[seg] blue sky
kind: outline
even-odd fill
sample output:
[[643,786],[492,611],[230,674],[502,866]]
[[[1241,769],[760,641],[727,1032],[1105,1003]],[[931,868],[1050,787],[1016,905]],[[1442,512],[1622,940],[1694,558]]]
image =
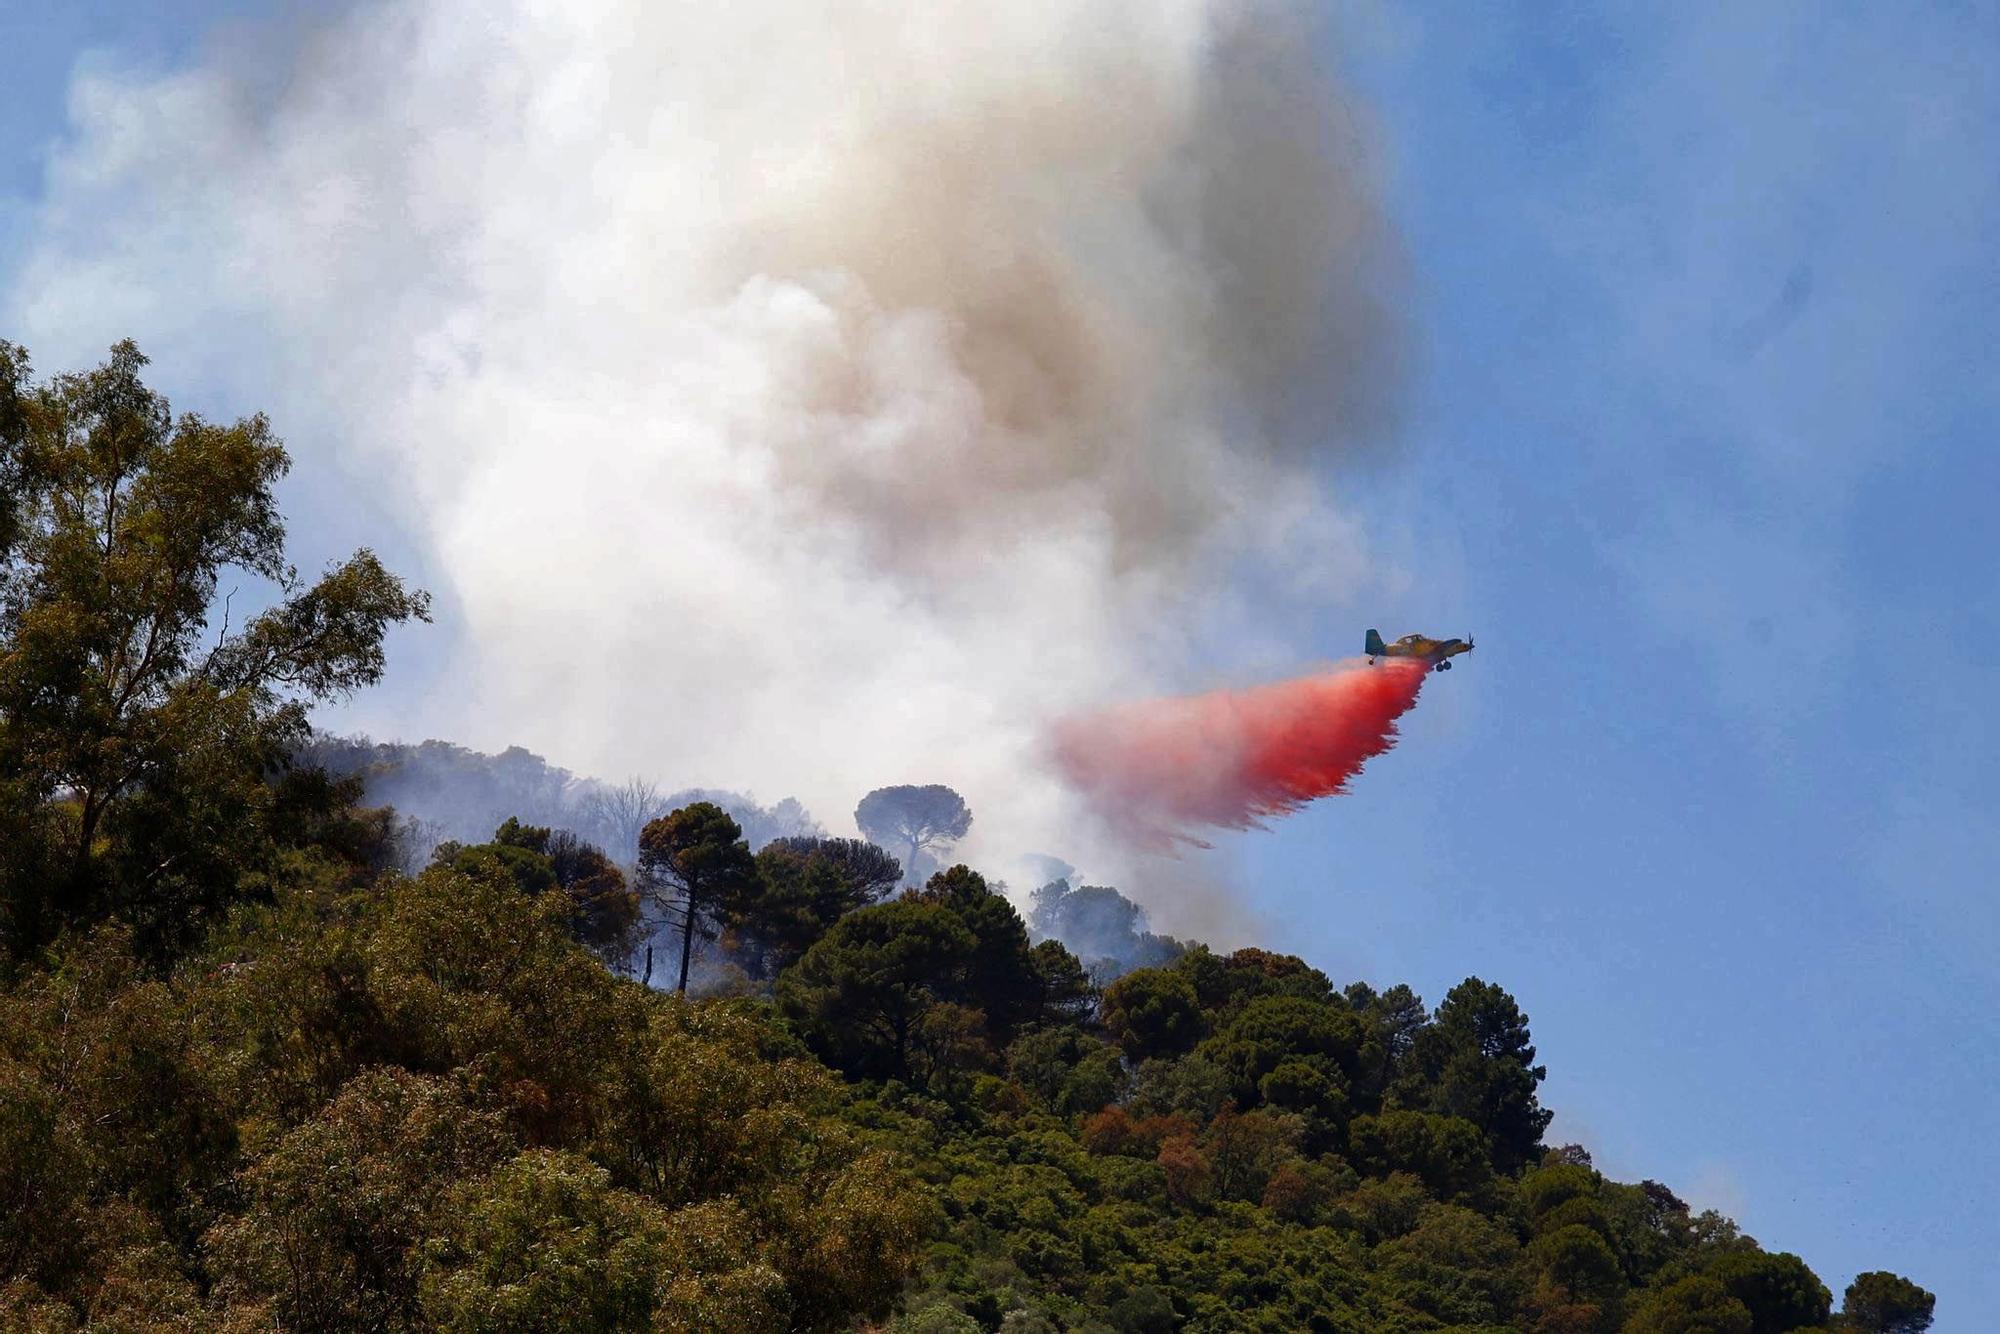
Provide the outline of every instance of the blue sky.
[[1408,604],[1380,610],[1383,629],[1479,634],[1468,669],[1431,683],[1399,749],[1338,801],[1240,849],[1291,944],[1339,969],[1411,981],[1432,998],[1468,971],[1509,985],[1532,1017],[1559,1123],[1619,1176],[1655,1176],[1730,1212],[1765,1244],[1803,1253],[1836,1290],[1859,1268],[1892,1267],[1941,1292],[1940,1329],[1974,1329],[1996,1308],[1993,1110],[2000,1065],[1995,726],[1986,659],[1999,644],[1988,522],[2000,485],[1994,454],[1997,101],[1985,60],[2000,34],[1993,10],[1676,7],[1610,20],[1595,6],[1485,7],[1375,32],[1355,61],[1390,158],[1423,343],[1405,464],[1348,489],[1413,572]]
[[9,130],[5,160],[0,162],[0,245],[14,245],[39,189],[49,143],[64,128],[66,95],[77,62],[94,59],[161,68],[186,58],[212,28],[256,9],[248,0],[164,0],[137,5],[125,0],[24,0],[0,8],[0,48],[10,52],[8,78],[0,83],[0,123]]
[[[1801,1253],[1836,1290],[1867,1267],[1902,1271],[1941,1294],[1939,1331],[1975,1330],[2000,1303],[2000,1157],[1993,1140],[2000,1004],[2000,779],[1987,656],[2000,648],[1990,529],[2000,481],[1994,450],[2000,91],[1988,68],[2000,34],[1994,7],[1535,6],[1355,16],[1344,57],[1381,152],[1413,304],[1412,374],[1400,448],[1389,462],[1332,481],[1373,545],[1410,576],[1396,600],[1327,606],[1311,637],[1346,654],[1366,627],[1479,636],[1479,652],[1428,688],[1398,750],[1372,766],[1351,795],[1230,846],[1276,946],[1301,952],[1340,979],[1407,980],[1433,1001],[1467,973],[1504,983],[1531,1014],[1561,1137],[1582,1140],[1614,1176],[1656,1178],[1735,1217],[1766,1246]],[[0,267],[13,263],[40,190],[45,145],[62,132],[69,71],[80,58],[169,68],[253,4],[15,4],[0,15],[0,38],[25,74],[0,85]],[[384,515],[365,503],[357,515],[306,508],[300,527],[349,545]]]

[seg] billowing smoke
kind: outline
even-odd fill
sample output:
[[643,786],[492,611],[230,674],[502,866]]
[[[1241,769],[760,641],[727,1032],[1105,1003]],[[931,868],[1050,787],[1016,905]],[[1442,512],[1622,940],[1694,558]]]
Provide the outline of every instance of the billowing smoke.
[[815,1],[409,0],[352,5],[302,31],[219,39],[199,63],[161,76],[86,71],[5,316],[47,369],[89,363],[116,336],[137,337],[176,396],[270,411],[309,479],[349,476],[399,513],[427,565],[454,648],[426,691],[405,682],[332,725],[538,751],[575,770],[798,794],[812,810],[839,812],[883,782],[948,782],[979,811],[972,857],[1049,846],[1086,856],[1039,746],[1048,719],[1159,687],[1232,578],[1284,569],[1290,595],[1311,598],[1355,570],[1354,538],[1320,498],[1327,457],[1379,435],[1395,370],[1382,236],[1359,125],[1328,76],[1335,44],[1301,6],[1238,0]]
[[1053,748],[1062,770],[1112,825],[1154,845],[1200,840],[1193,831],[1202,828],[1244,829],[1321,797],[1341,794],[1366,761],[1394,746],[1397,719],[1414,705],[1429,666],[1419,661],[1392,659],[1374,667],[1356,666],[1247,690],[1221,690],[1190,697],[1157,699],[1065,721],[1055,730]]

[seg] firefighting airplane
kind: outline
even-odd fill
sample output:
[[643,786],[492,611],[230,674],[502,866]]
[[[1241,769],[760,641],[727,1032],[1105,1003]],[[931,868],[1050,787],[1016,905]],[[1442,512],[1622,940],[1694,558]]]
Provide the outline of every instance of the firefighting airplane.
[[1439,671],[1450,670],[1452,657],[1472,650],[1475,646],[1471,638],[1439,640],[1416,634],[1407,635],[1393,643],[1385,644],[1377,630],[1371,629],[1366,633],[1365,650],[1371,666],[1380,658],[1408,658],[1419,659]]

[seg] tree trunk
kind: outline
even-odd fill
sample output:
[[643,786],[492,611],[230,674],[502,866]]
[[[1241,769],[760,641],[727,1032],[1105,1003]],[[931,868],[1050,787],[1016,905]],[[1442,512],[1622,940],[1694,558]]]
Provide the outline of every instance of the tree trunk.
[[83,798],[79,821],[79,836],[72,868],[70,903],[68,907],[72,920],[89,912],[91,852],[96,830],[105,810],[94,793],[86,792]]
[[682,952],[679,979],[677,990],[680,995],[684,996],[686,991],[691,960],[691,950],[695,911],[694,893],[690,889],[685,902],[683,947]]

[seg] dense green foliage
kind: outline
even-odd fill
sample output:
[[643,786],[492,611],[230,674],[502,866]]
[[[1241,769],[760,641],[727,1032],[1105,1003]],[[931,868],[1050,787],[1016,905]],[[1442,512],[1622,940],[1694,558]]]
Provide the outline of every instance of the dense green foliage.
[[[1500,988],[1468,978],[1429,1017],[1408,990],[1339,989],[1300,960],[1250,949],[1223,957],[1198,947],[1163,968],[1136,970],[1106,989],[1102,1034],[1056,1022],[1016,1038],[992,1073],[942,1086],[918,1072],[871,1088],[870,1112],[893,1142],[930,1145],[919,1161],[943,1200],[948,1223],[898,1329],[1008,1329],[1659,1330],[1827,1328],[1827,1291],[1795,1256],[1766,1254],[1719,1215],[1694,1213],[1659,1184],[1606,1181],[1577,1149],[1545,1152],[1526,1020]],[[846,1049],[822,1047],[829,1059],[867,1075]]]
[[572,938],[562,897],[524,895],[497,861],[477,875],[438,865],[412,881],[393,874],[357,891],[323,868],[301,867],[272,906],[240,910],[208,947],[163,978],[136,966],[128,933],[111,926],[69,942],[0,998],[0,1198],[0,1272],[8,1281],[0,1315],[61,1328],[73,1317],[120,1327],[235,1322],[305,1328],[573,1328],[581,1310],[586,1324],[675,1330],[833,1328],[893,1300],[933,1208],[879,1147],[846,1121],[844,1090],[753,1004],[689,1004],[616,979]]
[[[576,939],[576,903],[536,859],[494,855],[540,833],[512,828],[493,846],[448,850],[418,878],[293,853],[269,904],[245,906],[167,973],[148,967],[123,925],[70,937],[0,993],[0,1322],[37,1327],[559,1328],[836,1329],[875,1313],[896,1329],[1775,1330],[1830,1327],[1828,1291],[1797,1257],[1764,1252],[1716,1214],[1693,1214],[1661,1185],[1608,1182],[1575,1149],[1543,1154],[1516,1172],[1522,1123],[1538,1124],[1525,1023],[1497,988],[1468,979],[1429,1018],[1406,992],[1345,989],[1289,956],[1203,951],[1120,980],[1122,992],[1192,999],[1177,1038],[1130,1059],[1083,1008],[1081,968],[1028,938],[1011,907],[962,867],[893,902],[852,910],[777,978],[776,999],[681,1001],[615,976]],[[1922,1330],[1930,1297],[1895,1275],[1871,1274],[1849,1289],[1847,1328]],[[1516,1089],[1508,1068],[1525,1075],[1525,1098],[1469,1099],[1470,1116],[1439,1110],[1459,1087]]]
[[1878,1334],[1919,1334],[1930,1326],[1935,1304],[1935,1296],[1901,1276],[1881,1271],[1860,1273],[1846,1290],[1843,1310],[1850,1328]]
[[[1062,943],[1037,937],[996,887],[964,865],[932,875],[887,901],[909,865],[871,845],[799,835],[752,854],[736,819],[706,800],[647,819],[632,874],[586,840],[508,818],[481,844],[444,843],[413,876],[406,829],[387,811],[355,808],[356,790],[294,760],[305,701],[374,679],[386,628],[423,604],[363,557],[196,654],[217,569],[260,569],[288,590],[268,483],[283,468],[260,420],[222,429],[169,420],[123,348],[103,371],[35,390],[24,359],[0,344],[0,1328],[450,1330],[1544,1331],[1776,1334],[1831,1328],[1919,1334],[1935,1300],[1908,1279],[1862,1274],[1836,1317],[1827,1288],[1797,1256],[1770,1252],[1657,1183],[1617,1184],[1574,1147],[1549,1150],[1528,1018],[1500,986],[1469,977],[1430,1010],[1406,987],[1340,986],[1296,957],[1249,949],[1221,954],[1146,934],[1141,916],[1113,890],[1064,883],[1037,897],[1042,933],[1089,922],[1092,946],[1114,961],[1150,958],[1101,990]],[[623,966],[641,931],[678,927],[683,990],[694,942],[705,933],[737,956],[741,995],[690,1000],[653,991]],[[949,789],[885,789],[874,811],[914,862],[963,833],[971,814]]]
[[874,844],[852,839],[794,836],[777,839],[758,851],[750,891],[730,906],[726,917],[727,945],[753,978],[767,979],[791,964],[849,912],[880,900],[900,883],[903,870],[896,858]]

